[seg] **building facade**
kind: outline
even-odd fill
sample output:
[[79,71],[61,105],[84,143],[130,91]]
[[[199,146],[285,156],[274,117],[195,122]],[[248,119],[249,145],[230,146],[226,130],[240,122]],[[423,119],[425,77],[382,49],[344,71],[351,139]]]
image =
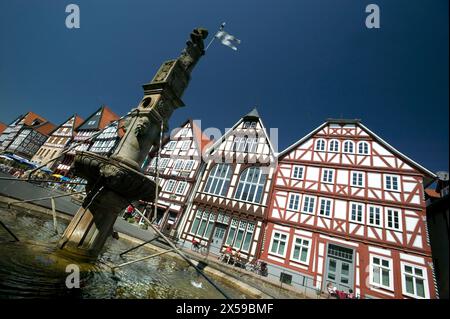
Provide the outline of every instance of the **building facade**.
[[235,251],[240,251],[242,258],[250,260],[256,258],[261,242],[263,221],[268,202],[273,173],[276,168],[274,151],[258,113],[255,109],[242,118],[206,151],[206,164],[205,171],[199,180],[192,204],[179,227],[184,245],[189,247],[194,239],[207,246],[210,254],[219,255],[226,247],[230,247]]
[[[55,172],[62,175],[67,176],[69,173],[70,168],[74,160],[76,151],[88,151],[92,147],[94,142],[91,138],[94,134],[104,129],[114,121],[118,120],[119,116],[114,113],[108,106],[102,106],[87,118],[84,122],[80,124],[72,141],[66,146],[72,149],[66,153],[59,164],[57,166]],[[98,149],[103,152],[105,149]]]
[[158,184],[162,187],[158,197],[157,206],[156,223],[164,233],[177,237],[176,230],[186,210],[190,198],[193,192],[195,184],[203,169],[204,163],[202,159],[203,150],[208,146],[211,141],[202,133],[198,125],[193,120],[188,120],[178,128],[174,130],[169,139],[166,139],[162,146],[159,159],[156,150],[149,154],[149,164],[144,170],[146,175],[155,180],[158,172]]
[[[64,122],[51,133],[45,142],[39,149],[33,157],[32,161],[40,165],[58,157],[66,146],[71,142],[75,134],[76,128],[82,123],[83,119],[75,114],[68,119]],[[57,159],[56,161],[50,162],[47,166],[51,168],[57,165]]]
[[435,189],[425,189],[425,196],[427,207],[427,222],[429,231],[432,250],[433,262],[434,263],[439,293],[439,298],[445,299],[449,299],[449,184],[448,173],[439,172],[437,176],[441,178],[437,181]]
[[297,287],[309,287],[326,291],[327,284],[331,283],[339,289],[347,292],[351,289],[363,298],[436,298],[436,292],[431,251],[427,233],[424,186],[436,176],[399,152],[356,120],[329,120],[286,150],[279,154],[270,204],[267,214],[266,238],[261,258],[267,262],[270,277]]
[[107,126],[105,128],[99,135],[92,139],[92,143],[88,150],[90,152],[96,153],[107,157],[111,155],[115,149],[118,144],[119,140],[123,137],[124,133],[124,128],[123,130],[121,121],[116,121],[111,123]]
[[30,112],[20,116],[15,120],[5,129],[0,137],[0,150],[18,155],[30,160],[46,140],[49,134],[54,130],[55,126],[44,118],[32,112]]

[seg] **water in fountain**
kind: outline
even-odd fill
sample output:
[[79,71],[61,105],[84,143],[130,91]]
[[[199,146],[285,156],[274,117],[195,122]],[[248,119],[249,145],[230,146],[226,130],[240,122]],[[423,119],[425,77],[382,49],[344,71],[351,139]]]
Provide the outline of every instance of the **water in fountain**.
[[[19,238],[21,242],[11,242],[11,237],[4,229],[0,229],[0,298],[137,298],[223,298],[220,293],[183,261],[166,255],[160,256],[117,269],[113,275],[108,265],[121,263],[149,255],[155,252],[147,248],[140,248],[126,255],[126,259],[119,257],[120,253],[133,246],[130,242],[110,238],[99,260],[93,264],[80,262],[58,254],[56,246],[60,236],[54,233],[52,219],[48,216],[32,215],[5,209],[0,209],[0,218]],[[66,266],[75,263],[80,269],[80,289],[68,289],[65,283],[67,275]],[[245,294],[221,282],[222,289],[233,298],[247,298]],[[68,223],[58,220],[58,234],[63,232]]]

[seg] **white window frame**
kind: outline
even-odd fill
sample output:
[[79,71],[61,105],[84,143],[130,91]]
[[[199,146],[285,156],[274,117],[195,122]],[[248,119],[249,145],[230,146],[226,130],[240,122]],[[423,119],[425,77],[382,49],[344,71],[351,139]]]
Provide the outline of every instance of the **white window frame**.
[[175,149],[177,142],[175,141],[169,141],[166,146],[166,150],[171,151],[173,151]]
[[[327,168],[322,170],[322,175],[321,179],[322,183],[330,184],[334,184],[335,174],[335,169],[329,169]],[[329,177],[331,173],[331,181],[329,181]],[[329,174],[326,174],[327,173]]]
[[[315,211],[316,203],[316,196],[307,195],[303,195],[301,208],[301,212],[304,213],[314,215]],[[312,212],[306,211],[305,210],[305,203],[307,199],[309,199],[308,204],[308,209],[310,206],[311,200],[313,201],[312,210]]]
[[174,161],[173,168],[171,169],[176,170],[182,170],[184,168],[185,164],[184,160],[182,159],[177,159]]
[[[289,233],[284,232],[276,230],[275,229],[272,233],[271,241],[269,249],[269,254],[285,258],[287,253],[289,240]],[[279,234],[280,235],[279,242],[281,242],[281,237],[282,235],[286,236],[285,243],[285,247],[282,255],[278,253],[279,249],[279,245],[278,243],[277,252],[272,252],[273,247],[275,240],[275,234]]]
[[[365,141],[361,141],[357,143],[357,154],[362,155],[369,155],[370,153],[370,146],[368,142]],[[364,152],[364,147],[363,146],[363,151],[361,152],[360,153],[360,148],[362,144],[368,145],[367,146],[367,152],[368,153]]]
[[[208,173],[208,175],[205,181],[205,184],[203,189],[204,193],[211,194],[211,195],[225,197],[229,190],[232,178],[232,168],[230,164],[224,163],[219,163],[214,165],[213,165],[211,169]],[[225,177],[216,174],[218,174],[217,170],[219,167],[224,165],[226,166]],[[217,180],[213,191],[210,190],[215,180]],[[208,181],[211,177],[212,183],[208,185]],[[219,182],[222,182],[220,187],[221,188],[217,189]],[[209,186],[209,191],[205,190]],[[225,188],[226,187],[225,193],[222,195]],[[214,171],[214,176],[211,175]]]
[[[193,160],[187,160],[186,159],[185,164],[183,168],[184,171],[191,171],[193,168],[195,164],[195,161]],[[188,167],[189,166],[191,167]]]
[[[428,278],[428,275],[426,267],[421,266],[401,261],[401,269],[402,289],[402,293],[403,295],[418,299],[429,299],[430,297]],[[418,269],[422,270],[423,276],[423,277],[413,274],[408,274],[408,276],[414,277],[413,282],[414,289],[415,293],[417,291],[416,286],[416,282],[414,279],[417,277],[421,278],[424,282],[424,287],[425,297],[423,297],[413,294],[407,292],[406,289],[406,277],[405,266],[408,266],[413,268],[413,272],[414,272],[414,268],[418,268]]]
[[[354,154],[355,152],[355,143],[353,141],[349,140],[345,140],[343,143],[343,153],[350,154]],[[346,145],[351,145],[351,146],[352,151],[346,150]],[[351,148],[349,147],[347,147],[347,148]]]
[[[338,153],[340,148],[340,141],[336,139],[333,139],[329,141],[328,146],[329,146],[328,149],[329,152]],[[336,142],[337,144],[337,150],[332,149],[332,147]]]
[[[295,235],[294,234],[291,250],[290,259],[295,262],[306,265],[309,265],[311,250],[312,242],[312,238],[303,237]],[[306,248],[307,252],[306,261],[304,261],[300,260],[301,256],[301,250],[302,248]],[[299,259],[294,258],[294,253],[296,246],[300,246],[300,250]],[[296,244],[297,239],[299,239],[303,242],[301,244]],[[308,241],[308,245],[306,246],[304,245],[303,241]]]
[[[388,229],[401,232],[403,230],[402,219],[402,213],[401,209],[393,208],[389,207],[385,207],[385,228]],[[389,226],[389,211],[398,212],[398,223],[399,227],[398,228],[392,227],[394,226]],[[394,215],[393,213],[392,220],[392,224],[395,225]]]
[[[349,219],[349,221],[355,223],[364,224],[365,220],[365,206],[363,203],[355,202],[350,202]],[[352,217],[353,204],[354,205],[356,205],[358,207],[362,207],[361,214],[361,221],[355,220]]]
[[[384,175],[384,190],[387,191],[400,192],[400,187],[401,179],[399,175],[385,174]],[[395,189],[393,188],[394,182],[394,178],[398,179],[397,180],[397,189]],[[388,178],[392,179],[391,180],[391,186],[389,189],[387,183]]]
[[183,140],[181,146],[181,148],[179,148],[183,151],[186,151],[190,149],[191,144],[191,140]]
[[[382,206],[374,205],[367,205],[366,210],[367,217],[366,218],[367,224],[370,226],[379,227],[383,227],[383,208]],[[370,221],[370,211],[372,207],[375,211],[375,209],[379,209],[379,218],[380,224],[372,223]],[[375,216],[374,215],[374,220],[376,220]]]
[[[329,198],[319,198],[319,205],[318,212],[318,216],[329,218],[331,218],[333,214],[332,215],[333,204],[333,200]],[[322,214],[321,212],[322,206],[322,202],[329,202],[329,208],[330,206],[329,215]],[[325,209],[327,207],[326,203],[325,205]]]
[[[184,195],[185,192],[187,188],[188,183],[184,181],[180,181],[182,182],[178,182],[178,183],[175,190],[175,194],[180,195]],[[179,189],[182,188],[181,190]]]
[[174,180],[168,179],[170,180],[167,180],[164,186],[164,191],[168,193],[173,193],[173,192],[175,189],[176,181]]
[[[299,165],[293,165],[292,168],[291,178],[294,179],[299,180],[303,180],[304,178],[304,176],[305,166]],[[295,171],[296,173],[296,168],[301,173],[299,178],[298,173],[296,177]]]
[[[379,288],[386,289],[392,291],[394,290],[393,273],[394,272],[393,267],[393,259],[385,256],[370,254],[369,259],[369,281],[370,285]],[[386,286],[382,284],[382,272],[380,269],[380,283],[378,283],[374,282],[373,269],[374,267],[373,258],[376,258],[380,259],[380,265],[376,265],[382,269],[388,269],[389,271],[389,286]],[[382,260],[388,261],[389,263],[389,267],[382,266]]]
[[[236,187],[236,191],[233,198],[246,202],[260,204],[264,197],[264,189],[267,180],[267,176],[260,167],[247,167],[239,176],[239,180]],[[258,174],[258,177],[256,181],[253,180],[255,176],[249,176],[250,172],[253,172],[253,174]],[[247,190],[246,194],[244,190]],[[245,194],[247,196],[245,199]]]
[[[318,139],[315,141],[315,145],[314,147],[316,151],[320,151],[325,152],[326,150],[326,140],[321,138],[322,139]],[[321,142],[320,145],[324,147],[321,148],[317,147],[319,146],[319,142]]]
[[[288,203],[287,209],[293,211],[300,211],[301,203],[301,194],[295,193],[289,193],[288,200],[287,205]],[[297,209],[291,208],[291,199],[292,197],[296,197],[297,199]],[[295,199],[294,202],[295,204]]]
[[[353,187],[357,187],[364,188],[365,186],[365,173],[360,171],[351,171],[351,186]],[[354,181],[354,174],[360,174],[362,177],[362,185],[355,184]],[[359,182],[359,177],[357,179]]]

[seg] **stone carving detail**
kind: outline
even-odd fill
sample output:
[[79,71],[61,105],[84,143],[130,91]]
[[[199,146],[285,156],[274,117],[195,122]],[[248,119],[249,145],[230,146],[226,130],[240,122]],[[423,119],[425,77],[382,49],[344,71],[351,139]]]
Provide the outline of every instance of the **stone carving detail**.
[[186,71],[190,72],[197,62],[201,56],[205,54],[203,40],[207,38],[208,34],[207,30],[203,28],[197,28],[192,31],[190,36],[190,40],[186,42],[187,47],[183,50],[179,58],[180,61]]
[[150,124],[150,119],[149,121],[148,117],[139,117],[139,118],[137,121],[137,123],[134,132],[136,137],[140,137],[145,135],[146,131],[147,131]]

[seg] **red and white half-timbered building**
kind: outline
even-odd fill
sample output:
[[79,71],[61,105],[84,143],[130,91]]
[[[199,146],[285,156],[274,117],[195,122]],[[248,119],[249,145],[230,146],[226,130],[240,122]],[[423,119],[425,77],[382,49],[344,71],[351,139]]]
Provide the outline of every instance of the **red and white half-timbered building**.
[[203,168],[204,163],[202,159],[203,150],[212,142],[201,131],[200,127],[193,120],[189,119],[179,127],[173,130],[170,137],[165,139],[161,148],[160,157],[158,157],[157,150],[153,149],[150,151],[148,164],[144,171],[151,179],[155,180],[158,174],[158,182],[162,190],[158,193],[157,206],[156,222],[164,233],[176,236],[175,232],[184,213],[187,207],[188,202],[193,192],[194,186]]
[[427,234],[424,186],[435,178],[434,174],[405,156],[356,120],[340,120],[327,121],[312,132],[278,155],[278,165],[274,178],[271,201],[267,213],[266,238],[261,258],[268,263],[269,276],[299,287],[305,286],[326,291],[326,286],[330,282],[339,289],[347,292],[351,289],[362,298],[436,298],[436,293],[431,252]]
[[263,222],[269,199],[273,173],[276,167],[274,150],[258,113],[255,109],[241,119],[206,151],[206,168],[197,186],[197,190],[193,198],[193,202],[184,221],[180,226],[182,231],[181,238],[186,246],[190,246],[194,239],[207,246],[210,254],[219,255],[227,247],[231,247],[235,251],[240,251],[242,259],[254,259],[260,249],[263,230]]

